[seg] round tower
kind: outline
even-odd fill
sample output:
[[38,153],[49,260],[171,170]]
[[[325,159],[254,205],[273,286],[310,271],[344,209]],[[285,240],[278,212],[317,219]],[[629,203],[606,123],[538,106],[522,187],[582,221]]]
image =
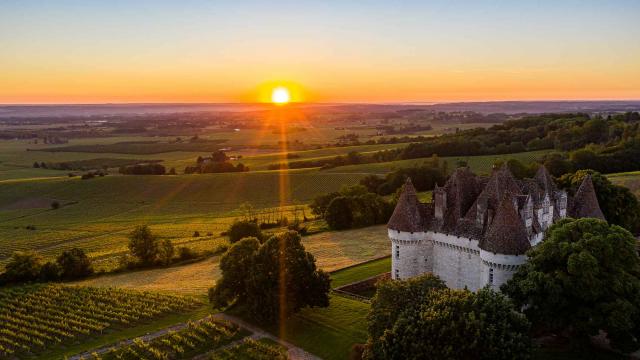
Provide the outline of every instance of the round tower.
[[407,179],[395,209],[388,223],[388,234],[391,244],[392,267],[391,272],[392,279],[404,279],[416,276],[431,271],[433,246],[431,242],[427,241],[425,221],[423,217],[422,205],[419,201],[414,187],[410,179]]
[[488,286],[495,290],[499,290],[500,286],[510,279],[518,268],[527,261],[526,252],[531,247],[524,222],[518,214],[514,200],[510,194],[506,194],[500,203],[493,221],[487,231],[485,238],[480,242],[481,274],[480,287]]

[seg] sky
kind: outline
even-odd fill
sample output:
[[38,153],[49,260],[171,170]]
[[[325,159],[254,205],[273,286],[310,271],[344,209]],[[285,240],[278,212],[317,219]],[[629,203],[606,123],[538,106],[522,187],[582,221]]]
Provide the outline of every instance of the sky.
[[640,99],[640,0],[601,0],[511,1],[507,0],[339,1],[267,1],[183,0],[179,1],[99,0],[70,1],[0,0],[0,103],[237,102],[263,101],[270,88],[281,85],[291,88],[296,101],[325,102],[435,102],[448,101],[579,99]]

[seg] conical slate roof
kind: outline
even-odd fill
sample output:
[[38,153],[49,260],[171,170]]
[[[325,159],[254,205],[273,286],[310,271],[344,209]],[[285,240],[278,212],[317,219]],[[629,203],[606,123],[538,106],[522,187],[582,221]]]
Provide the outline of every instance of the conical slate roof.
[[399,197],[398,202],[390,219],[387,226],[389,229],[407,232],[421,232],[425,230],[425,223],[420,210],[421,206],[417,197],[416,191],[409,177],[407,180]]
[[589,173],[583,180],[575,195],[571,212],[571,216],[575,218],[595,218],[603,220],[606,220],[599,206],[593,183]]
[[534,178],[542,188],[547,193],[551,194],[557,189],[551,175],[547,170],[544,165],[540,165],[536,173]]
[[508,255],[520,255],[525,253],[530,247],[526,229],[514,206],[513,197],[508,193],[502,200],[484,239],[480,244],[480,248],[490,252]]

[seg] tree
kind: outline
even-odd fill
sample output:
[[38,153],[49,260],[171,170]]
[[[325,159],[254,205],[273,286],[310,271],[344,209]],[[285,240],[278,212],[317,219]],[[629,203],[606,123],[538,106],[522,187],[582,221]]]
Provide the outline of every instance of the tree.
[[252,318],[265,323],[279,321],[307,306],[327,307],[329,303],[330,278],[328,274],[316,268],[314,256],[304,250],[299,233],[292,230],[272,236],[262,246],[256,238],[245,238],[231,247],[221,261],[222,279],[208,292],[212,303],[217,306],[224,306],[234,300],[243,307]]
[[326,221],[330,228],[337,230],[347,229],[351,228],[353,224],[353,220],[352,213],[350,207],[350,201],[348,197],[344,196],[340,196],[333,199],[329,204],[325,212],[324,217]]
[[37,161],[33,163],[33,168],[40,168],[40,165]]
[[232,245],[222,257],[220,260],[220,269],[222,273],[222,277],[217,283],[215,287],[210,289],[209,294],[210,301],[215,307],[220,308],[225,307],[237,298],[243,299],[247,299],[246,286],[246,282],[250,275],[253,260],[260,246],[260,241],[254,237],[246,237]]
[[601,331],[605,332],[613,347],[624,351],[637,349],[640,336],[640,260],[636,252],[634,237],[627,230],[615,225],[610,225],[601,220],[584,218],[580,219],[563,219],[548,229],[546,240],[528,252],[529,261],[518,269],[511,280],[502,286],[502,290],[520,306],[526,306],[525,313],[536,327],[561,334],[566,332],[576,343],[582,343]]
[[405,280],[399,281],[384,281],[377,284],[377,290],[375,295],[372,300],[370,311],[367,318],[369,338],[367,345],[368,351],[378,354],[382,353],[378,339],[381,338],[385,331],[391,328],[402,312],[418,303],[431,292],[436,290],[445,289],[446,285],[442,280],[428,272],[427,274]]
[[151,231],[147,225],[140,225],[133,230],[129,236],[129,249],[134,256],[144,265],[150,265],[154,263],[158,255],[158,239]]
[[26,251],[17,251],[13,253],[5,267],[5,271],[2,275],[4,281],[9,282],[21,282],[34,281],[39,278],[41,269],[43,265],[43,261],[42,257],[34,252]]
[[[465,290],[447,290],[443,281],[431,274],[426,274],[419,277],[400,281],[386,281],[378,284],[376,294],[372,300],[368,321],[369,338],[366,346],[365,357],[375,359],[448,358],[495,358],[499,359],[526,358],[530,352],[530,341],[527,335],[528,325],[525,317],[514,310],[513,306],[505,296],[487,289],[482,290],[475,294]],[[416,341],[416,339],[429,339],[429,341]]]
[[329,303],[330,278],[328,273],[316,268],[314,255],[306,251],[302,244],[300,235],[294,231],[289,231],[270,237],[258,250],[255,256],[251,272],[247,284],[247,298],[246,305],[249,312],[259,320],[266,322],[277,321],[297,312],[302,308],[308,306],[328,307]]
[[230,227],[227,232],[227,234],[231,243],[234,243],[244,238],[249,237],[254,237],[260,240],[263,239],[263,234],[258,225],[255,221],[247,220],[240,221],[235,221]]
[[511,302],[503,295],[486,288],[476,293],[465,290],[455,290],[447,289],[430,291],[425,297],[416,299],[417,304],[402,311],[390,329],[386,330],[381,337],[372,339],[374,343],[379,342],[378,346],[365,353],[368,358],[380,359],[528,359],[531,354],[531,341],[528,335],[529,324],[523,314],[516,312]]
[[94,272],[91,261],[82,249],[74,248],[64,252],[57,257],[56,261],[60,268],[62,278],[66,280],[83,278],[92,274]]
[[165,265],[169,265],[172,261],[175,254],[175,249],[170,239],[165,239],[160,245],[158,251],[158,255],[161,262]]
[[319,217],[324,217],[326,211],[331,201],[335,198],[340,196],[340,192],[331,192],[315,197],[310,205],[313,214]]
[[558,179],[558,185],[572,193],[576,191],[585,177],[589,174],[591,175],[597,198],[601,209],[606,219],[609,223],[621,226],[634,233],[640,232],[640,204],[637,198],[628,188],[612,184],[606,177],[599,173],[592,170],[580,170],[571,174],[566,174]]

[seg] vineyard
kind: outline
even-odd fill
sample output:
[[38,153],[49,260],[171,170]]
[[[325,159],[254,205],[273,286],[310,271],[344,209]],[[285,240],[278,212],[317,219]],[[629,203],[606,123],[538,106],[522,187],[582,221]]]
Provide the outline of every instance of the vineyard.
[[164,335],[149,341],[145,341],[139,338],[135,339],[131,345],[113,349],[102,355],[94,354],[87,359],[111,360],[116,359],[122,360],[147,359],[180,359],[189,358],[217,348],[248,335],[236,326],[228,322],[218,321],[209,318],[201,321],[188,323],[187,327],[178,331],[171,331]]
[[57,345],[73,344],[85,337],[103,333],[106,329],[132,326],[161,316],[189,310],[201,305],[199,301],[189,297],[107,288],[75,287],[56,285],[31,285],[0,290],[0,357],[15,356],[38,353]]
[[240,344],[215,352],[209,359],[214,360],[284,360],[288,358],[286,350],[280,345],[267,339],[254,340],[250,339],[247,339]]

